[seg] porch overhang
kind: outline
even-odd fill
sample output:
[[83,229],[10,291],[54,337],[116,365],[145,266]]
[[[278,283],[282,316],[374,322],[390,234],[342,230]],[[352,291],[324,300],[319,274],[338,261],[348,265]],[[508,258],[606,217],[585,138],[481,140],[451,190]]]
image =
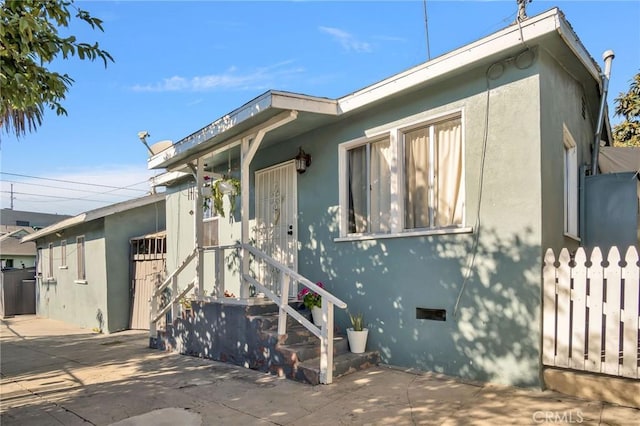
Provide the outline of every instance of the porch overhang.
[[[326,98],[313,97],[294,93],[275,91],[268,91],[239,108],[221,117],[194,133],[184,138],[165,150],[149,158],[148,163],[148,169],[160,169],[175,170],[196,159],[213,151],[223,149],[228,146],[237,145],[242,138],[256,132],[273,118],[284,112],[298,111],[298,118],[295,122],[288,125],[285,134],[287,138],[297,134],[301,134],[326,122],[338,115],[337,101]],[[276,138],[279,132],[269,136]]]

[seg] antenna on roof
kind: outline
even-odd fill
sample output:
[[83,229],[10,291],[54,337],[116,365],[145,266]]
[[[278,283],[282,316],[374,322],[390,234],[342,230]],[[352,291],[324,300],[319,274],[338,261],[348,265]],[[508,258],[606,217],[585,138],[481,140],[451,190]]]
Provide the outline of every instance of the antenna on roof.
[[532,0],[516,0],[518,6],[518,10],[516,20],[517,22],[521,22],[527,19],[526,8],[526,4],[532,2]]
[[423,0],[423,8],[424,12],[425,28],[426,37],[427,57],[429,61],[431,59],[430,48],[429,39],[428,22],[427,13],[426,0]]

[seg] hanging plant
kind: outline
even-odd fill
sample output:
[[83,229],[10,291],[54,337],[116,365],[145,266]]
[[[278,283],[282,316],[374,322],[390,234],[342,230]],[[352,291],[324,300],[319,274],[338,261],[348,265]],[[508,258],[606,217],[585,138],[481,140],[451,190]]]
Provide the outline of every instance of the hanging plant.
[[241,184],[239,180],[232,177],[226,177],[219,179],[210,184],[211,193],[206,195],[205,196],[204,208],[212,208],[213,212],[221,217],[225,217],[223,206],[223,201],[224,195],[227,195],[230,203],[230,216],[233,216],[236,208],[236,199],[241,190]]

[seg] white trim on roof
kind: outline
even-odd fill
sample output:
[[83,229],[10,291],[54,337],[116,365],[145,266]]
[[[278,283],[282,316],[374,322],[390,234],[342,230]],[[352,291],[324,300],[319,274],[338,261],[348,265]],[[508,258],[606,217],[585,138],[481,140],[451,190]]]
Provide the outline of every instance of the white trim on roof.
[[173,158],[212,138],[217,136],[234,127],[265,110],[273,108],[285,110],[294,110],[329,115],[338,115],[336,100],[280,91],[268,91],[252,101],[216,120],[203,128],[179,141],[171,147],[150,158],[148,162],[148,169],[162,168]]
[[558,9],[552,9],[546,12],[521,22],[522,34],[518,25],[513,25],[479,40],[424,63],[353,93],[338,99],[339,113],[346,113],[435,78],[445,75],[455,70],[472,64],[494,54],[519,46],[525,47],[521,38],[526,42],[557,30],[562,27],[565,32],[571,32],[574,37],[569,39],[564,38],[568,45],[571,41],[576,45],[571,48],[583,62],[589,57],[577,38],[566,24],[562,25]]
[[165,193],[159,193],[114,204],[79,214],[79,215],[69,218],[49,226],[22,238],[21,242],[33,241],[43,237],[71,227],[125,211],[162,201],[165,197]]
[[148,169],[164,168],[175,157],[189,151],[204,142],[227,131],[263,111],[273,108],[339,116],[403,91],[471,65],[491,56],[521,46],[543,36],[556,32],[594,78],[597,82],[601,83],[600,70],[558,8],[553,8],[548,11],[526,19],[518,25],[514,24],[479,40],[355,92],[335,100],[279,91],[269,91],[185,138],[166,150],[150,158],[148,162]]

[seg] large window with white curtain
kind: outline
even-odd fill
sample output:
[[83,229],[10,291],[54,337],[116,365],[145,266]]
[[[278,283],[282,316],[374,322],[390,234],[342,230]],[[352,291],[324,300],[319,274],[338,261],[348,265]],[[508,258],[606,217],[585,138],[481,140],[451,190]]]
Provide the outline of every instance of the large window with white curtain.
[[430,228],[438,228],[461,225],[464,202],[464,192],[462,158],[461,121],[459,117],[409,130],[403,133],[403,147],[405,155],[404,163],[405,167],[404,179],[405,185],[404,219],[405,229]]
[[426,120],[395,126],[390,126],[388,130],[373,137],[366,137],[341,144],[339,150],[341,168],[340,173],[341,236],[347,238],[355,236],[389,236],[428,232],[436,230],[461,228],[464,224],[464,206],[465,200],[462,125],[461,114],[454,114],[432,120]]

